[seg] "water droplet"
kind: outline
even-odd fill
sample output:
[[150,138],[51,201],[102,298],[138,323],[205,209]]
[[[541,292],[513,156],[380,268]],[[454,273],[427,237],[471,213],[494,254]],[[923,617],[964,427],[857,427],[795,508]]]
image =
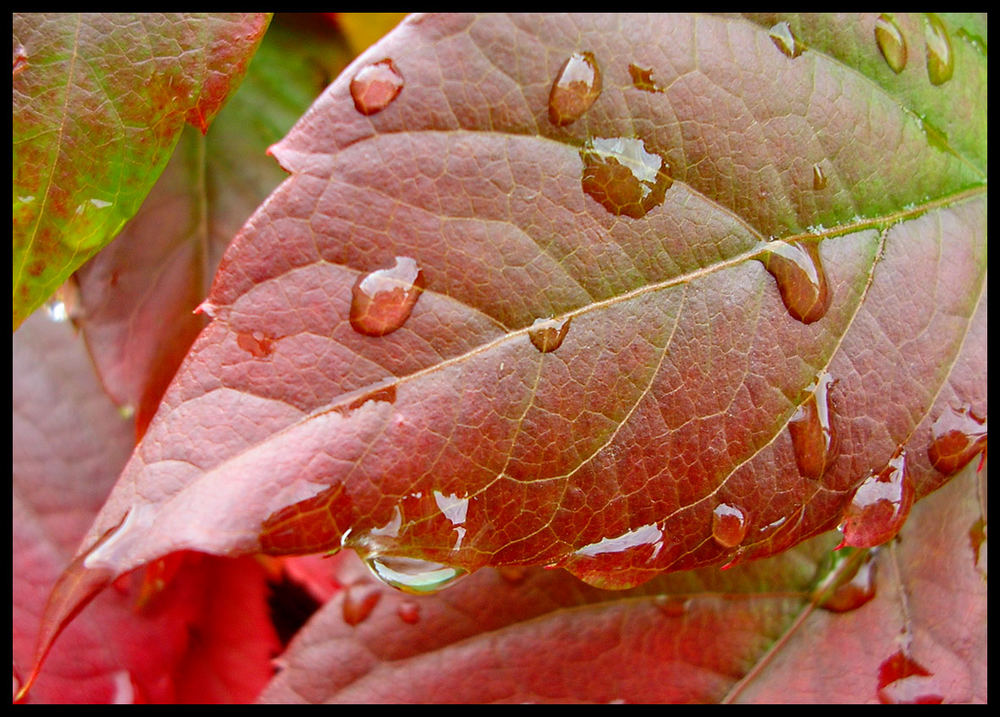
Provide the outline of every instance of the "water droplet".
[[940,151],[947,152],[952,151],[949,145],[949,140],[947,134],[928,120],[924,115],[918,115],[922,130],[927,140],[929,145]]
[[57,289],[51,298],[45,305],[45,313],[52,322],[65,322],[71,320],[78,320],[83,316],[82,301],[78,284],[75,278],[71,277]]
[[560,127],[568,125],[580,118],[591,106],[600,94],[602,89],[602,79],[600,69],[593,54],[588,51],[571,55],[563,65],[552,86],[549,99],[549,118],[552,124]]
[[13,76],[16,76],[25,70],[28,65],[28,61],[27,52],[24,46],[19,44],[13,51]]
[[872,547],[882,544],[895,536],[906,520],[914,499],[915,489],[906,467],[906,452],[901,447],[882,470],[868,476],[857,489],[845,512],[841,528],[844,536],[841,546]]
[[805,48],[793,34],[788,22],[782,21],[771,27],[769,35],[777,48],[789,58],[795,58],[802,54]]
[[673,183],[671,168],[663,157],[647,151],[642,141],[634,138],[617,137],[613,138],[591,138],[580,152],[583,162],[582,189],[592,198],[613,214],[641,218],[651,209],[662,203],[666,192]]
[[891,15],[883,14],[876,20],[874,32],[879,49],[887,63],[894,72],[898,74],[905,68],[907,61],[907,47],[905,38],[899,28],[895,23]]
[[788,426],[793,445],[796,461],[800,473],[803,477],[818,479],[822,476],[832,452],[834,433],[831,421],[829,401],[829,388],[837,382],[827,373],[821,372],[808,390],[812,391],[811,395],[799,406],[790,419]]
[[876,593],[875,582],[877,563],[873,560],[876,553],[874,549],[867,553],[855,563],[853,567],[837,578],[837,584],[820,603],[820,607],[833,612],[847,612],[859,608],[874,598]]
[[813,174],[813,186],[814,190],[823,190],[827,185],[827,178],[823,169],[820,164],[814,164],[812,168]]
[[403,77],[389,58],[368,65],[361,69],[351,81],[350,90],[356,109],[364,115],[371,115],[382,111],[398,96],[404,85]]
[[353,626],[362,622],[370,615],[381,598],[382,594],[378,586],[365,580],[349,585],[345,591],[342,604],[342,614],[345,623]]
[[383,336],[400,328],[408,318],[424,287],[423,274],[414,259],[407,257],[396,257],[394,267],[374,271],[358,279],[352,289],[352,300],[350,310],[350,322],[352,327],[361,334],[374,337]]
[[214,319],[217,313],[218,307],[207,299],[194,309],[193,313],[196,314],[203,313],[210,318]]
[[463,569],[421,559],[398,556],[378,555],[366,559],[366,564],[381,581],[390,586],[405,592],[420,594],[436,592],[452,584],[467,573]]
[[628,68],[632,79],[633,86],[641,90],[649,92],[660,93],[664,92],[664,89],[660,87],[653,81],[652,76],[653,69],[647,69],[631,63]]
[[878,697],[883,704],[937,704],[943,702],[944,698],[937,689],[931,673],[924,667],[900,651],[892,655],[880,664],[878,679]]
[[794,242],[774,241],[766,244],[766,250],[758,258],[775,279],[784,304],[791,315],[798,320],[807,324],[815,322],[824,316],[830,306],[831,294],[815,242]]
[[946,475],[952,475],[958,472],[978,454],[985,454],[987,447],[987,425],[986,418],[980,418],[973,413],[970,406],[964,406],[960,411],[950,407],[932,424],[932,442],[928,450],[928,458],[935,469]]
[[512,565],[513,566],[500,566],[495,569],[504,580],[514,585],[520,584],[526,579],[529,567]]
[[391,404],[396,401],[397,380],[394,378],[387,379],[384,385],[369,391],[349,403],[347,407],[348,410],[354,410],[371,401],[387,402]]
[[274,349],[274,341],[259,331],[255,331],[251,333],[241,332],[237,334],[237,343],[240,348],[248,352],[256,358],[263,358],[271,355]]
[[666,616],[673,618],[684,616],[688,611],[690,604],[690,598],[682,596],[670,595],[659,595],[654,598],[654,603],[659,610]]
[[418,624],[420,617],[420,608],[418,603],[412,600],[404,600],[397,606],[397,614],[403,621],[409,624]]
[[740,544],[746,535],[748,524],[744,512],[737,507],[724,503],[719,503],[713,511],[712,528],[713,537],[718,544],[727,548],[731,548]]
[[561,322],[557,322],[552,319],[539,318],[535,320],[529,333],[530,342],[541,352],[545,353],[553,351],[560,347],[570,327],[571,319],[568,318]]
[[925,24],[925,34],[928,76],[932,84],[941,85],[952,77],[954,68],[954,58],[948,33],[942,21],[934,13],[927,13]]

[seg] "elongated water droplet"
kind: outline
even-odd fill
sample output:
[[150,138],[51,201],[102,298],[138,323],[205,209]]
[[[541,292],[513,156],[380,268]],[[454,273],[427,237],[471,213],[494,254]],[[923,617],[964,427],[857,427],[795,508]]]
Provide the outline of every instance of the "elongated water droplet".
[[818,191],[824,189],[827,185],[827,178],[821,165],[815,163],[812,168],[813,174],[813,188]]
[[985,418],[981,419],[972,412],[970,405],[957,410],[949,406],[947,410],[932,424],[932,442],[928,449],[928,458],[935,469],[946,475],[952,475],[958,472],[978,454],[985,454],[987,447],[987,423]]
[[793,444],[796,461],[800,473],[803,477],[818,479],[823,475],[833,446],[834,434],[831,418],[829,400],[829,388],[836,382],[827,372],[821,372],[810,388],[814,391],[797,409],[789,421],[788,428]]
[[566,126],[577,120],[589,109],[602,91],[602,79],[600,69],[593,54],[589,52],[582,52],[571,55],[563,65],[552,85],[549,100],[549,120],[556,126]]
[[877,44],[884,58],[891,69],[898,74],[905,68],[907,61],[907,45],[904,37],[891,15],[883,14],[876,20],[874,31]]
[[358,279],[352,290],[352,300],[350,310],[350,323],[355,330],[367,336],[383,336],[400,328],[408,318],[424,287],[423,274],[414,259],[407,257],[396,257],[394,267],[374,271]]
[[769,35],[777,48],[784,54],[790,58],[795,58],[802,54],[804,47],[794,35],[787,21],[782,21],[771,27]]
[[571,319],[566,319],[561,322],[550,319],[539,318],[535,320],[529,333],[530,341],[540,352],[544,353],[553,351],[560,347],[570,327]]
[[274,348],[274,341],[259,331],[255,331],[251,333],[241,332],[237,334],[237,343],[239,347],[248,352],[256,358],[263,358],[271,355]]
[[643,142],[634,138],[617,137],[613,138],[592,138],[580,152],[583,162],[582,187],[584,192],[613,214],[641,218],[651,209],[661,204],[673,180],[670,166],[662,156],[647,151]]
[[634,87],[647,92],[660,93],[664,92],[664,89],[658,86],[652,78],[652,69],[643,68],[635,64],[630,64],[628,68],[632,81]]
[[409,624],[417,624],[420,619],[420,608],[418,603],[413,600],[402,600],[397,607],[397,613],[401,620]]
[[382,594],[378,586],[366,581],[350,584],[346,589],[342,604],[342,613],[344,621],[348,624],[353,626],[361,623],[370,615],[379,601]]
[[845,612],[857,609],[874,598],[876,593],[875,585],[876,569],[877,564],[874,560],[875,550],[871,550],[856,563],[853,568],[838,578],[836,585],[820,603],[820,607],[833,612]]
[[954,56],[947,30],[942,21],[933,12],[926,15],[925,26],[925,35],[927,58],[927,68],[928,76],[932,84],[941,85],[952,77],[954,68]]
[[906,466],[906,452],[901,447],[882,470],[868,476],[858,488],[845,512],[842,527],[844,538],[841,546],[872,547],[882,544],[894,537],[905,522],[914,501],[915,490]]
[[878,678],[878,697],[883,704],[938,704],[944,701],[944,696],[940,692],[931,673],[923,666],[899,650],[880,664]]
[[758,258],[775,279],[784,304],[791,315],[798,320],[807,324],[815,322],[825,315],[830,305],[831,294],[815,242],[794,242],[774,241],[767,243],[765,251]]
[[382,111],[396,98],[403,88],[404,84],[404,79],[390,59],[386,59],[370,64],[361,69],[351,81],[350,90],[356,109],[364,115],[371,115]]
[[436,592],[452,584],[468,572],[460,568],[416,558],[384,555],[377,555],[365,559],[366,564],[381,581],[390,586],[405,592],[420,594]]
[[735,547],[742,542],[747,532],[748,524],[745,514],[740,508],[724,503],[719,503],[713,511],[712,530],[713,537],[718,544],[727,548]]
[[13,48],[13,76],[17,76],[21,72],[27,68],[28,62],[27,52],[23,45],[19,45]]

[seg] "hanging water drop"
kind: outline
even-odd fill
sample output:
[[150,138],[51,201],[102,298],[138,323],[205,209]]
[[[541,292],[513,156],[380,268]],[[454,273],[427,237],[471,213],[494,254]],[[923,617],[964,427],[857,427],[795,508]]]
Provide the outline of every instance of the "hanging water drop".
[[665,90],[657,85],[652,78],[653,69],[649,68],[643,68],[635,64],[629,64],[628,68],[632,80],[633,86],[640,90],[653,93],[661,93]]
[[824,189],[827,185],[827,178],[821,164],[814,164],[812,168],[813,176],[813,189],[818,191]]
[[774,278],[786,308],[793,317],[806,324],[813,323],[825,315],[830,305],[831,294],[815,242],[794,242],[774,241],[766,244],[766,249],[757,259],[761,261]]
[[378,586],[366,581],[350,584],[345,591],[342,604],[342,614],[345,623],[354,626],[360,624],[370,615],[381,598],[382,594]]
[[634,138],[591,138],[580,152],[583,163],[582,186],[585,193],[599,203],[608,211],[616,215],[624,215],[638,219],[663,202],[667,189],[674,183],[670,166],[662,156],[647,151],[644,142]]
[[883,14],[876,20],[874,31],[877,44],[882,55],[891,69],[898,74],[905,68],[907,61],[907,47],[905,39],[901,31],[894,21],[891,15]]
[[365,559],[366,563],[371,570],[382,582],[401,591],[417,594],[434,593],[452,584],[467,573],[464,569],[425,560],[400,556],[376,555]]
[[566,319],[560,323],[550,319],[540,318],[535,320],[529,333],[530,342],[541,352],[545,353],[553,351],[560,347],[570,327],[571,319]]
[[933,675],[923,666],[908,656],[902,651],[898,651],[880,663],[878,677],[878,697],[882,704],[939,704],[945,700],[933,679]]
[[378,62],[367,65],[357,73],[350,83],[350,90],[356,109],[364,115],[371,115],[382,111],[398,96],[404,85],[403,78],[390,59],[385,59]]
[[602,89],[602,79],[600,69],[593,54],[588,51],[571,55],[562,66],[551,88],[548,106],[550,123],[560,127],[568,125],[580,118],[591,106],[600,94]]
[[873,550],[866,553],[863,558],[854,563],[853,567],[844,574],[838,577],[837,584],[826,595],[819,604],[820,607],[832,612],[846,612],[857,609],[874,598],[876,593],[875,583],[877,562],[873,561],[877,551]]
[[844,538],[840,546],[873,547],[892,539],[904,524],[914,500],[915,490],[906,466],[906,451],[900,447],[883,469],[868,476],[857,489],[845,511],[841,528]]
[[802,54],[804,47],[794,35],[788,22],[782,21],[771,27],[769,35],[777,48],[789,58],[795,58]]
[[352,327],[361,334],[377,337],[386,335],[400,328],[408,318],[424,287],[423,274],[414,259],[407,257],[396,257],[394,267],[374,271],[358,279],[352,289],[352,300],[350,310],[350,322]]
[[794,412],[788,424],[796,461],[800,474],[807,478],[818,479],[823,475],[832,450],[834,435],[831,419],[829,399],[829,388],[837,382],[826,372],[821,372],[810,387],[812,393]]
[[946,475],[952,475],[958,472],[978,454],[985,455],[987,448],[987,425],[986,418],[980,418],[973,413],[970,406],[964,406],[960,411],[950,407],[932,424],[932,442],[928,449],[928,458],[935,469]]
[[926,59],[928,76],[932,84],[941,85],[952,77],[954,68],[954,57],[948,33],[943,23],[935,14],[929,13],[926,17],[925,25]]
[[713,511],[712,526],[712,532],[714,540],[723,547],[730,548],[737,546],[742,542],[747,532],[748,524],[745,514],[740,508],[724,503],[719,503]]

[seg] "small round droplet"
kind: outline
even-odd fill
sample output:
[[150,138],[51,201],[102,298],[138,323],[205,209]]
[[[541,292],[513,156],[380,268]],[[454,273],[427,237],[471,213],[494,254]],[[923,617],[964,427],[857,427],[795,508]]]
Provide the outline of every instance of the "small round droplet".
[[831,295],[824,270],[821,263],[816,243],[773,241],[766,245],[766,251],[757,257],[774,277],[786,308],[793,317],[806,324],[813,323],[825,315],[830,305]]
[[779,50],[789,58],[795,58],[802,54],[805,48],[794,35],[787,21],[782,21],[771,27],[769,34],[770,37]]
[[600,69],[593,54],[589,52],[573,54],[566,60],[552,85],[548,105],[550,122],[556,126],[566,126],[577,120],[589,109],[602,91],[602,79]]
[[928,76],[932,84],[941,85],[952,77],[954,68],[954,56],[947,30],[943,23],[935,14],[930,13],[926,15],[925,28],[925,37],[927,57],[927,66]]
[[632,79],[633,86],[640,90],[655,93],[663,93],[664,89],[658,86],[652,78],[653,68],[643,68],[635,64],[629,64],[629,72]]
[[905,68],[907,61],[907,47],[905,38],[891,15],[883,14],[876,20],[874,31],[877,44],[884,58],[891,69],[898,74]]
[[899,650],[880,664],[878,678],[878,697],[882,704],[938,704],[944,702],[944,697],[939,691],[932,678],[932,674],[923,666]]
[[748,524],[744,512],[736,507],[725,503],[721,503],[713,510],[712,529],[713,537],[718,544],[726,548],[731,548],[740,544],[746,535]]
[[256,358],[264,358],[271,355],[274,349],[274,341],[259,331],[255,331],[251,333],[243,332],[237,333],[237,343],[239,347],[248,352]]
[[814,164],[812,168],[813,176],[813,188],[818,191],[824,189],[827,185],[827,178],[821,164]]
[[356,109],[364,115],[370,115],[383,111],[398,95],[405,84],[402,76],[394,65],[391,59],[385,59],[378,62],[367,65],[359,71],[351,81],[350,90]]
[[354,626],[364,621],[372,612],[379,601],[382,594],[377,585],[369,582],[361,581],[350,585],[346,588],[342,604],[342,613],[344,621],[348,624]]
[[402,600],[397,607],[397,613],[401,620],[409,624],[417,624],[420,619],[420,608],[418,603],[413,600]]
[[836,382],[827,372],[821,372],[811,387],[812,393],[797,409],[793,414],[788,425],[799,473],[806,478],[819,479],[825,471],[833,445],[834,436],[829,403],[829,388]]
[[407,257],[396,257],[394,267],[374,271],[358,279],[352,290],[352,300],[350,310],[350,322],[352,327],[361,334],[376,337],[383,336],[400,328],[408,318],[424,287],[423,274],[414,259]]
[[582,185],[583,191],[614,215],[624,215],[638,219],[663,202],[667,190],[673,183],[671,168],[663,157],[647,151],[643,142],[634,138],[617,137],[613,138],[592,138],[580,152],[583,163]]
[[892,539],[899,531],[907,518],[915,496],[915,489],[906,467],[906,452],[901,447],[882,470],[868,476],[857,489],[845,512],[841,528],[844,536],[841,546],[874,547]]
[[553,351],[560,347],[570,327],[571,319],[566,319],[560,323],[550,319],[540,318],[535,320],[529,333],[530,342],[541,352],[545,353]]
[[874,560],[875,551],[870,551],[854,565],[854,567],[839,578],[836,585],[819,604],[821,608],[834,612],[846,612],[857,609],[874,598],[876,593],[875,582],[877,564]]
[[672,618],[681,617],[687,613],[690,605],[690,599],[682,595],[658,595],[654,600],[656,607],[665,615]]
[[985,454],[987,447],[987,423],[985,418],[980,418],[974,414],[968,405],[958,410],[950,407],[932,424],[932,442],[928,450],[928,458],[935,469],[946,475],[953,475],[959,471],[978,454]]
[[452,584],[467,573],[464,569],[416,558],[382,555],[367,558],[365,562],[375,575],[384,583],[401,591],[416,594],[434,593]]

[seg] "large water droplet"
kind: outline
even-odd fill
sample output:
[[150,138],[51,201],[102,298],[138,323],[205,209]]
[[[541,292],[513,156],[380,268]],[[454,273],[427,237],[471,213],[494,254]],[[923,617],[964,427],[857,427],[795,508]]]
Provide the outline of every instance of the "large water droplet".
[[944,698],[928,670],[899,650],[880,664],[878,678],[878,697],[883,704],[940,704]]
[[797,409],[789,421],[788,428],[793,444],[796,461],[800,473],[803,477],[818,479],[823,475],[833,446],[834,435],[829,406],[829,388],[836,382],[827,372],[821,372],[810,387],[813,392]]
[[851,569],[838,577],[837,583],[820,603],[820,607],[833,612],[846,612],[859,608],[874,598],[876,593],[875,582],[877,563],[873,560],[876,552],[873,550],[866,553],[863,558],[858,559]]
[[378,586],[365,580],[349,585],[345,591],[342,604],[342,614],[345,623],[353,626],[361,623],[370,615],[381,598],[382,594]]
[[237,343],[239,347],[248,352],[256,358],[264,358],[271,355],[274,349],[274,341],[258,330],[251,333],[243,332],[237,333]]
[[872,547],[879,545],[893,538],[904,524],[914,500],[915,490],[906,467],[906,451],[900,447],[883,469],[868,476],[857,489],[845,512],[841,528],[844,536],[841,546]]
[[769,35],[775,45],[782,53],[791,58],[795,58],[802,54],[805,48],[793,34],[788,22],[782,21],[771,27]]
[[713,539],[720,545],[727,548],[735,547],[742,542],[747,532],[748,524],[745,514],[740,508],[724,503],[719,503],[713,511],[712,526]]
[[663,157],[647,151],[643,142],[634,138],[617,137],[613,138],[592,138],[580,152],[583,162],[582,189],[612,214],[641,218],[651,209],[663,202],[666,191],[673,183],[671,168]]
[[365,562],[375,575],[384,583],[402,591],[417,594],[433,593],[445,588],[467,573],[460,568],[420,559],[400,556],[376,555],[366,559]]
[[535,320],[529,333],[530,341],[540,352],[544,353],[553,351],[560,347],[570,327],[571,319],[566,319],[561,322],[540,318]]
[[555,126],[565,126],[579,119],[591,106],[600,94],[602,87],[601,71],[593,54],[588,51],[571,55],[565,62],[552,85],[549,100],[549,119]]
[[396,257],[394,267],[374,271],[358,279],[352,290],[352,300],[350,310],[350,323],[355,330],[367,336],[383,336],[400,328],[408,318],[424,287],[423,274],[414,259],[407,257]]
[[793,242],[775,241],[767,243],[765,252],[757,257],[774,277],[786,308],[793,317],[807,324],[817,321],[825,315],[830,305],[831,294],[815,242]]
[[907,47],[905,39],[901,31],[894,21],[891,15],[883,14],[876,20],[874,32],[877,44],[885,60],[892,70],[898,74],[905,68],[907,61]]
[[925,34],[928,76],[932,84],[941,85],[952,77],[954,68],[954,56],[947,30],[943,23],[935,14],[930,13],[926,15],[925,28]]
[[657,85],[652,78],[652,69],[643,68],[635,64],[629,64],[629,72],[632,79],[633,86],[644,91],[656,93],[661,93],[665,90]]
[[985,454],[987,447],[987,423],[985,418],[981,419],[972,412],[970,405],[957,410],[949,406],[947,410],[932,424],[932,442],[928,449],[928,458],[935,469],[946,475],[952,475],[958,472],[978,454]]
[[378,62],[370,64],[361,69],[351,81],[350,90],[356,109],[364,115],[372,115],[385,109],[398,95],[404,86],[403,78],[390,59],[385,59]]

